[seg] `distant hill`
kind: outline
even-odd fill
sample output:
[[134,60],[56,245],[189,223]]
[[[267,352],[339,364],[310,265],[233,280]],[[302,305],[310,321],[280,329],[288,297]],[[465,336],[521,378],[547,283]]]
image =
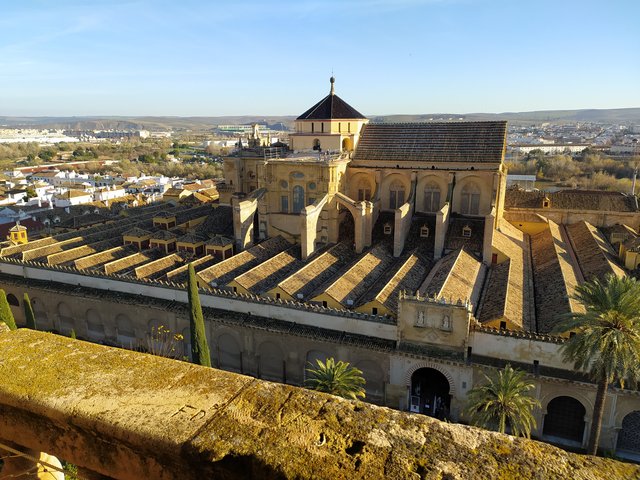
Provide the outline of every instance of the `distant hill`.
[[[169,116],[128,117],[118,116],[39,117],[16,117],[0,116],[0,126],[75,129],[149,130],[202,131],[212,130],[217,124],[249,124],[255,122],[273,125],[281,123],[292,127],[295,116],[248,116],[179,117]],[[505,120],[517,124],[526,124],[548,122],[560,123],[579,122],[614,123],[629,123],[640,124],[640,108],[616,109],[551,110],[547,111],[490,113],[468,113],[464,114],[448,113],[381,115],[368,116],[372,121],[388,123],[399,122],[418,122],[444,120],[462,120],[469,121],[492,120]]]

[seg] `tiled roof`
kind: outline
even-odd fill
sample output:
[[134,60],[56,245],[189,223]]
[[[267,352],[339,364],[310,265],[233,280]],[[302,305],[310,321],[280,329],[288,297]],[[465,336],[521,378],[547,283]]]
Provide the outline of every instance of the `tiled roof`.
[[497,265],[493,265],[489,270],[487,279],[477,317],[481,323],[503,318],[511,323],[510,328],[515,327],[529,331],[535,330],[534,315],[532,275],[530,259],[529,237],[507,222],[502,222],[499,230],[494,231],[492,247],[497,251],[508,257],[507,261]]
[[573,262],[567,245],[561,234],[560,228],[555,222],[549,221],[549,228],[531,237],[531,244],[534,279],[537,333],[549,333],[560,320],[561,316],[570,312],[581,311],[581,305],[572,298],[578,281]]
[[353,249],[346,243],[338,243],[326,251],[309,260],[307,264],[299,270],[280,282],[278,286],[293,298],[297,300],[299,299],[306,300],[322,287],[322,285],[336,278],[341,269],[346,268],[355,257],[356,255]]
[[134,271],[136,278],[147,278],[153,276],[158,277],[180,265],[183,263],[183,258],[176,254],[172,254],[155,260],[135,268]]
[[269,239],[212,266],[197,273],[203,281],[208,284],[214,283],[218,286],[223,286],[229,283],[233,279],[280,252],[285,250],[292,245],[279,235]]
[[279,281],[288,276],[294,271],[300,268],[303,264],[300,258],[300,246],[294,246],[285,251],[281,252],[256,266],[243,274],[235,278],[235,282],[252,293],[257,294],[261,294],[277,285]]
[[215,235],[215,236],[211,238],[206,241],[206,245],[226,247],[226,246],[233,245],[234,241],[233,239],[225,236],[219,235]]
[[603,279],[608,274],[614,274],[619,277],[625,276],[625,272],[617,263],[615,259],[615,253],[603,234],[593,225],[584,221],[566,226],[581,271],[585,280],[589,281],[595,278]]
[[148,231],[138,227],[134,227],[122,233],[124,236],[139,237],[137,238],[144,237],[152,234]]
[[325,97],[298,117],[297,120],[320,120],[343,119],[365,119],[365,117],[339,97],[333,91],[333,80],[332,83],[332,90],[330,94]]
[[501,163],[506,142],[506,122],[498,121],[489,122],[448,122],[389,124],[368,124],[363,128],[352,163],[356,165],[360,162],[380,161],[399,162],[409,161],[414,162],[428,162]]
[[370,250],[362,255],[357,262],[327,288],[325,292],[338,302],[347,307],[355,306],[358,300],[395,261],[386,244],[377,244]]
[[637,211],[635,200],[632,196],[617,192],[578,190],[564,190],[552,193],[540,191],[525,191],[517,189],[507,189],[505,199],[505,208],[529,208],[542,209],[543,198],[547,197],[550,201],[550,209],[575,210],[633,212]]
[[[167,272],[166,275],[167,280],[178,283],[186,283],[188,275],[188,264],[185,264]],[[212,255],[206,255],[192,261],[191,263],[196,271],[203,270],[216,263],[217,259]]]
[[439,298],[454,302],[458,301],[475,303],[479,288],[484,277],[484,269],[482,263],[463,248],[462,248],[447,255],[438,261],[419,289],[420,295]]
[[[485,218],[472,218],[452,216],[449,221],[444,247],[446,252],[460,249],[464,247],[469,251],[474,253],[481,254],[483,246],[484,230]],[[463,229],[467,226],[471,228],[471,236],[467,237],[463,236]]]
[[151,235],[151,240],[161,240],[165,241],[169,240],[176,239],[176,234],[170,231],[166,230],[158,230]]
[[201,224],[196,227],[197,232],[208,237],[215,235],[233,236],[233,217],[232,208],[229,206],[222,205],[214,208],[209,207],[209,212],[207,217]]
[[413,251],[411,254],[405,256],[395,267],[390,269],[379,281],[375,283],[365,295],[360,302],[362,304],[375,300],[379,302],[392,312],[397,313],[399,295],[402,290],[412,294],[419,288],[431,266],[431,262],[427,259]]
[[81,270],[99,267],[107,263],[132,254],[137,250],[133,245],[127,245],[113,248],[77,259],[74,263],[76,268]]
[[194,233],[187,233],[187,234],[180,236],[177,240],[177,242],[183,243],[194,244],[203,243],[205,239],[199,235]]
[[104,272],[108,274],[118,273],[124,275],[132,273],[136,267],[144,263],[157,259],[160,255],[158,249],[151,249],[144,252],[140,252],[115,260],[104,265]]

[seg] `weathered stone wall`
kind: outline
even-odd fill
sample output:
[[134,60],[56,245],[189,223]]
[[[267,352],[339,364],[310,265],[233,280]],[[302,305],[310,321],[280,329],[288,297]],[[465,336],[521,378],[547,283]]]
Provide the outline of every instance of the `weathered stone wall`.
[[421,415],[412,415],[284,385],[265,382],[248,377],[138,353],[91,344],[41,332],[20,330],[0,334],[0,439],[38,451],[45,451],[90,471],[120,479],[154,478],[159,479],[245,478],[264,479],[301,478],[380,478],[467,479],[526,478],[555,479],[640,478],[640,466],[597,458],[575,455],[545,444],[437,421]]

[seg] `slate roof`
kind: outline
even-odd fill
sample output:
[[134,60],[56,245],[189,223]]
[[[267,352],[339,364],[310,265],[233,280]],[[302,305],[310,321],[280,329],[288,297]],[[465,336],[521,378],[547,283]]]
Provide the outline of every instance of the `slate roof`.
[[442,122],[391,124],[368,124],[363,129],[355,153],[353,163],[376,161],[403,162],[407,161],[436,163],[445,162],[484,163],[501,163],[506,145],[506,121],[491,121],[489,122]]
[[333,86],[334,80],[332,76],[331,82],[332,86],[331,93],[325,97],[298,117],[297,120],[320,120],[343,119],[366,119],[366,117],[353,108],[333,92]]
[[507,189],[505,197],[505,208],[528,208],[543,209],[542,202],[546,196],[550,201],[550,209],[574,210],[632,212],[637,211],[635,200],[632,196],[617,192],[586,190],[564,190],[556,192],[530,191],[525,191],[517,189]]

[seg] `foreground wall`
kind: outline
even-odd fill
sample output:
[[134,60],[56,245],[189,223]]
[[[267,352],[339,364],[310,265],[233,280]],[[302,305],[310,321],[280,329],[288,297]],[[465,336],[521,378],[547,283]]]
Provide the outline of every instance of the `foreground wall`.
[[120,479],[153,478],[157,479],[244,478],[267,479],[298,478],[447,478],[451,479],[540,478],[639,478],[640,466],[572,454],[548,445],[434,420],[420,415],[413,415],[199,366],[24,329],[0,334],[0,442],[9,442],[20,447],[46,452],[78,465],[82,470]]

